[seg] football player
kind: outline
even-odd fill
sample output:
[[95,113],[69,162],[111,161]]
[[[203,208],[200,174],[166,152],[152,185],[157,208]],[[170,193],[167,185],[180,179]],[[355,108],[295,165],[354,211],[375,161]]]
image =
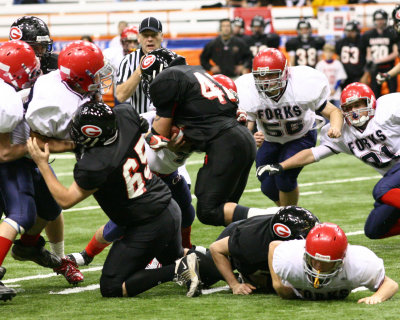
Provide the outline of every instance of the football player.
[[341,152],[355,156],[378,171],[383,177],[376,185],[373,191],[373,196],[375,200],[374,208],[369,215],[364,228],[366,236],[373,239],[378,239],[400,234],[400,222],[398,221],[400,205],[395,199],[399,199],[398,192],[400,184],[400,152],[400,132],[399,128],[400,118],[400,107],[398,101],[400,93],[394,93],[383,96],[376,101],[373,92],[366,84],[354,83],[347,86],[343,91],[341,97],[341,109],[346,120],[341,138],[335,139],[329,139],[327,135],[328,126],[324,126],[321,130],[320,145],[314,148],[306,149],[279,163],[267,165],[260,168],[258,174],[264,174],[268,172],[273,175],[312,163]]
[[[326,118],[330,120],[330,125],[328,135],[333,138],[340,137],[343,120],[340,110],[328,101],[331,90],[326,75],[308,66],[301,66],[289,67],[286,57],[277,49],[270,48],[259,52],[253,61],[252,73],[241,76],[235,81],[239,96],[239,108],[247,112],[248,120],[247,126],[252,132],[255,121],[261,134],[256,132],[255,139],[262,143],[257,152],[256,164],[257,168],[272,161],[283,161],[299,151],[315,146],[317,137],[317,132],[315,128],[315,112],[319,112]],[[296,205],[299,197],[299,192],[297,181],[301,168],[285,172],[282,176],[273,177],[266,174],[257,176],[261,183],[261,191],[279,206]]]
[[[29,135],[29,128],[24,119],[24,108],[22,100],[18,92],[31,87],[41,73],[40,68],[40,63],[33,50],[27,43],[15,39],[0,46],[0,88],[3,98],[0,106],[1,118],[0,126],[1,130],[0,137],[1,144],[0,183],[1,196],[4,201],[5,220],[0,225],[0,279],[5,275],[5,268],[1,266],[17,235],[21,233],[21,239],[15,242],[30,246],[25,248],[24,253],[40,265],[52,268],[59,273],[63,273],[70,283],[76,283],[83,280],[74,274],[74,269],[67,272],[68,262],[44,249],[44,239],[40,237],[40,233],[48,222],[57,218],[61,210],[51,197],[45,186],[43,179],[36,171],[36,167],[31,160],[25,157],[27,151],[25,143]],[[15,291],[7,288],[0,284],[0,299],[7,300],[15,296]],[[65,143],[66,147],[71,147],[71,144]],[[11,254],[15,257],[14,249]]]
[[10,28],[9,37],[10,40],[21,40],[27,42],[34,50],[37,57],[39,57],[42,71],[44,75],[58,68],[58,54],[52,52],[53,48],[53,41],[50,36],[49,30],[47,24],[39,18],[34,16],[24,16],[14,21]]
[[297,30],[298,36],[290,39],[286,42],[286,51],[289,53],[290,57],[291,66],[309,66],[315,68],[316,65],[320,58],[325,41],[323,38],[317,37],[312,36],[312,30],[310,22],[306,20],[302,19],[297,23]]
[[250,132],[235,119],[238,107],[231,92],[217,82],[200,67],[188,66],[184,58],[166,49],[159,49],[151,52],[145,56],[141,62],[142,76],[144,87],[148,93],[156,109],[157,114],[150,132],[146,135],[146,140],[153,149],[159,149],[167,146],[171,128],[173,124],[183,130],[185,143],[193,150],[206,153],[203,167],[198,172],[195,189],[197,199],[196,215],[202,223],[210,225],[227,225],[233,221],[244,219],[262,213],[264,210],[237,205],[247,182],[248,175],[255,157],[255,144]]
[[251,22],[252,35],[244,40],[246,41],[253,55],[253,57],[257,55],[258,52],[266,48],[279,48],[280,42],[280,36],[274,32],[270,32],[267,34],[264,33],[265,26],[265,22],[263,16],[254,16]]
[[[376,79],[378,73],[386,73],[393,68],[396,59],[398,55],[397,35],[392,28],[387,26],[388,18],[388,13],[380,8],[373,13],[374,28],[365,32],[361,38],[362,44],[366,51],[367,68],[371,78],[370,86],[377,98],[381,96],[381,86]],[[388,82],[388,87],[390,92],[397,92],[397,78],[393,76]]]
[[307,300],[322,300],[345,299],[353,289],[364,286],[373,291],[373,295],[359,299],[357,303],[377,304],[385,301],[395,295],[398,290],[398,284],[385,274],[383,260],[377,257],[372,251],[365,247],[348,244],[347,237],[340,227],[332,223],[324,223],[315,226],[308,234],[305,240],[297,240],[284,242],[280,241],[274,241],[270,243],[268,261],[271,274],[273,287],[280,297],[286,299],[299,298]]
[[[191,203],[192,199],[189,186],[190,180],[184,164],[190,153],[186,153],[182,151],[173,152],[168,149],[164,149],[156,151],[150,148],[148,144],[145,144],[145,151],[149,167],[153,174],[156,174],[169,188],[172,194],[172,198],[176,201],[180,208],[182,213],[181,231],[182,239],[182,246],[185,248],[192,248],[190,237],[191,233],[191,226],[195,217],[195,210]],[[98,229],[93,237],[82,252],[69,254],[68,257],[79,265],[87,265],[91,263],[94,257],[105,249],[112,242],[121,238],[124,232],[124,228],[120,227],[112,221],[110,221]],[[155,111],[150,111],[141,115],[151,126],[155,116]]]
[[342,89],[349,84],[355,82],[364,82],[360,80],[364,76],[365,57],[365,53],[364,49],[361,45],[360,27],[360,23],[356,20],[352,20],[346,23],[344,30],[345,37],[336,42],[335,48],[336,54],[337,54],[345,69],[347,75],[347,79],[341,84]]
[[[87,102],[80,106],[74,116],[71,127],[71,135],[75,143],[82,147],[74,169],[74,181],[68,188],[62,185],[54,175],[48,163],[49,149],[47,143],[43,152],[36,143],[36,139],[30,139],[27,144],[29,152],[40,170],[54,198],[65,209],[73,206],[91,195],[93,195],[106,215],[119,226],[125,228],[123,238],[113,243],[103,267],[100,283],[101,294],[105,297],[134,296],[138,289],[135,280],[144,270],[149,261],[154,257],[164,265],[173,264],[175,260],[183,255],[180,230],[181,222],[181,213],[179,207],[171,197],[171,193],[166,184],[150,171],[145,153],[145,141],[142,133],[148,130],[148,123],[141,120],[137,112],[128,104],[120,104],[113,109],[100,102]],[[190,261],[190,268],[194,267],[196,261]]]

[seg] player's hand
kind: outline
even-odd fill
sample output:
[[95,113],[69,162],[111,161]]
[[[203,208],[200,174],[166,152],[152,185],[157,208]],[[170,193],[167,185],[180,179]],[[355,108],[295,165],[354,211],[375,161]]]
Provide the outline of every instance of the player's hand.
[[154,135],[154,134],[150,132],[145,135],[145,139],[149,146],[154,150],[159,150],[168,146],[168,144],[170,141],[169,139],[161,135]]
[[377,304],[383,302],[382,298],[372,295],[373,296],[366,297],[358,300],[358,303],[373,304]]
[[230,289],[232,289],[232,293],[236,295],[247,295],[253,293],[251,292],[257,288],[248,283],[237,283]]
[[391,76],[387,73],[378,73],[376,77],[376,80],[379,85],[383,84],[383,83],[391,78]]
[[238,108],[236,113],[237,121],[241,124],[246,125],[247,121],[247,115],[246,111],[239,109]]
[[261,166],[257,168],[256,173],[257,177],[259,178],[266,172],[268,172],[270,176],[277,175],[281,174],[284,171],[282,167],[279,163],[275,164],[269,164]]
[[41,150],[38,145],[37,142],[36,138],[32,138],[30,137],[27,141],[27,145],[28,151],[32,158],[38,166],[41,164],[47,164],[49,159],[49,155],[50,155],[48,143],[44,143],[44,151]]
[[141,132],[144,133],[148,132],[149,128],[149,124],[145,118],[141,116],[140,117],[140,123],[139,127]]
[[258,132],[254,133],[254,137],[256,144],[257,147],[260,147],[264,141],[265,139],[264,134],[260,131],[256,131]]
[[339,138],[341,135],[341,130],[338,129],[333,127],[330,127],[327,134],[329,136],[327,137],[334,138]]

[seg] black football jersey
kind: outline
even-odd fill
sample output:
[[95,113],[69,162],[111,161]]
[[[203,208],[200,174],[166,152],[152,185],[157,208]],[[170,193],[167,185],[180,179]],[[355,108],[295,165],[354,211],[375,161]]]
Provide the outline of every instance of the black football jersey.
[[140,123],[139,116],[130,104],[120,104],[114,108],[118,126],[118,139],[110,145],[86,149],[77,162],[74,169],[74,177],[77,184],[85,190],[100,189],[93,194],[95,198],[108,217],[120,226],[138,225],[149,221],[160,214],[167,206],[171,198],[170,189],[158,177],[152,174],[147,163],[145,152],[145,141],[139,129]]
[[233,266],[244,275],[248,275],[252,274],[258,270],[268,270],[268,252],[270,242],[274,241],[275,239],[271,226],[271,221],[274,215],[267,215],[263,216],[257,216],[242,221],[234,229],[231,234],[228,242],[228,246]]
[[208,142],[215,137],[221,132],[238,124],[236,117],[237,104],[231,101],[227,93],[220,84],[213,79],[204,69],[198,66],[179,65],[167,69],[160,73],[153,81],[150,86],[150,96],[153,103],[156,108],[156,112],[158,116],[166,118],[173,118],[176,125],[183,128],[184,135],[193,145],[194,149],[200,151],[205,151]]
[[[393,52],[393,45],[396,44],[397,38],[392,28],[386,28],[381,35],[379,34],[376,29],[372,29],[365,32],[361,39],[363,48],[370,48],[373,60],[377,60],[389,55],[389,54]],[[394,66],[395,60],[376,65],[378,70],[382,69],[386,70],[391,68]]]
[[54,53],[50,53],[45,55],[40,59],[41,67],[41,69],[44,75],[50,72],[58,69],[58,54]]
[[325,40],[319,37],[309,37],[307,41],[302,41],[301,37],[296,37],[289,39],[286,43],[286,52],[294,52],[295,56],[295,66],[309,66],[314,68],[318,61],[318,51],[322,50],[325,43]]
[[[335,46],[335,50],[341,61],[344,67],[348,77],[349,82],[359,81],[364,72],[364,68],[366,61],[366,54],[361,44],[361,38],[360,36],[355,39],[348,38],[344,38],[338,41]],[[355,79],[352,81],[350,80]]]
[[280,37],[278,34],[274,33],[267,33],[269,34],[265,34],[257,35],[259,34],[254,34],[244,39],[249,47],[253,55],[253,57],[257,55],[258,52],[264,49],[269,48],[274,48],[279,49],[280,41]]

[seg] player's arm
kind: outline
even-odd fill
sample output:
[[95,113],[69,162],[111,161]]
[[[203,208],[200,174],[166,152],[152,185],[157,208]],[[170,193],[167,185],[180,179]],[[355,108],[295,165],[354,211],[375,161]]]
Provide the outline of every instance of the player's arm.
[[11,144],[11,137],[10,133],[0,133],[0,162],[6,162],[16,160],[24,156],[27,152],[27,148],[25,144]]
[[327,105],[322,109],[321,114],[326,118],[330,120],[330,127],[327,134],[330,138],[339,138],[341,135],[341,133],[343,125],[343,115],[340,109],[336,107],[331,103],[329,101],[325,104]]
[[209,249],[215,264],[219,271],[226,281],[232,290],[233,294],[242,294],[246,295],[251,293],[256,288],[250,284],[246,283],[239,283],[235,276],[233,272],[232,266],[228,257],[230,253],[229,252],[229,245],[228,247],[229,236],[219,240],[212,243]]
[[400,73],[400,63],[399,63],[396,65],[390,70],[386,73],[379,73],[376,78],[377,82],[380,84],[396,76]]
[[276,274],[273,268],[273,257],[275,249],[279,246],[282,241],[274,241],[269,244],[268,260],[268,264],[272,280],[272,285],[274,289],[278,295],[279,296],[284,299],[291,299],[296,297],[296,296],[292,288],[284,285],[282,282],[281,278]]
[[53,173],[48,163],[50,153],[48,144],[45,144],[44,148],[44,152],[40,149],[37,143],[36,138],[29,138],[27,142],[27,147],[30,154],[32,158],[37,165],[53,197],[56,201],[63,209],[67,209],[71,207],[80,202],[94,193],[98,189],[90,190],[85,190],[79,187],[74,180],[69,188],[67,188],[61,184]]
[[75,148],[75,144],[73,141],[69,140],[64,140],[52,138],[47,137],[35,132],[31,132],[31,137],[35,137],[38,145],[40,149],[44,150],[44,146],[47,142],[49,149],[50,153],[56,153],[69,152],[74,150]]
[[397,282],[386,276],[385,276],[384,280],[381,285],[375,293],[371,296],[363,298],[358,300],[358,303],[373,304],[377,304],[385,301],[391,298],[398,290],[398,286]]

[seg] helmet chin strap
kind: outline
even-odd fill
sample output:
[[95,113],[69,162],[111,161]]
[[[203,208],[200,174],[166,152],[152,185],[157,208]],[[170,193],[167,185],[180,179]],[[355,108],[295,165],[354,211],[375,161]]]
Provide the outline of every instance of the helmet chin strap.
[[314,280],[313,287],[314,285],[314,288],[318,289],[320,286],[319,277],[320,271],[318,270],[316,271],[317,275]]

